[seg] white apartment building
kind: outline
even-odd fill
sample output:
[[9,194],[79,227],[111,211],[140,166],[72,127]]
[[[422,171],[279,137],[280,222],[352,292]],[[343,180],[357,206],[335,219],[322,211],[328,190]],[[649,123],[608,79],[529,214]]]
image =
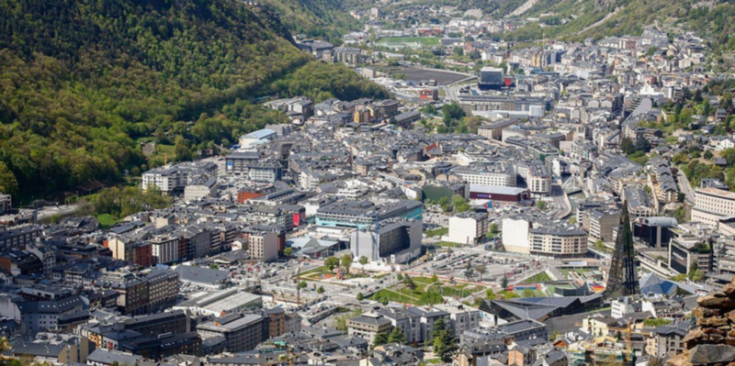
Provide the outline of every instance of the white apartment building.
[[172,166],[166,166],[149,170],[142,175],[142,187],[144,190],[150,187],[155,186],[165,194],[177,189],[183,188],[191,183],[191,179],[198,179],[203,175],[210,177],[217,177],[217,165],[211,162],[203,163],[189,162],[187,163],[182,163]]
[[178,251],[179,243],[178,238],[168,235],[160,235],[148,240],[151,244],[151,248],[152,256],[155,262],[165,264],[175,262],[178,258]]
[[487,234],[488,230],[488,223],[486,215],[481,213],[467,212],[453,216],[449,218],[449,231],[448,235],[442,238],[442,240],[454,243],[472,245],[476,244],[481,238]]
[[735,215],[735,192],[727,191],[715,188],[701,188],[695,190],[695,206],[697,209],[729,216],[731,215]]
[[514,168],[511,164],[498,162],[492,165],[484,166],[479,166],[461,167],[453,169],[452,172],[460,177],[468,183],[473,184],[493,186],[514,187],[516,186],[516,173]]
[[720,219],[731,216],[735,216],[735,192],[727,191],[715,188],[700,188],[695,190],[695,205],[691,212],[693,222],[700,222],[717,227]]
[[273,232],[262,232],[258,233],[250,233],[248,239],[250,259],[260,260],[266,262],[277,259],[278,255],[278,235]]
[[525,254],[530,254],[529,232],[530,232],[531,225],[529,221],[523,218],[516,219],[512,218],[504,218],[502,222],[503,245],[506,251],[511,252]]

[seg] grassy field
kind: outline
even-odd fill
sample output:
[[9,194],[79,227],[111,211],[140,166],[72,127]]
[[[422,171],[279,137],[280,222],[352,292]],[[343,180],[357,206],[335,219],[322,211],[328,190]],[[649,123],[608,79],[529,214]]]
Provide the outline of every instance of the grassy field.
[[430,289],[436,290],[445,297],[452,297],[457,296],[462,297],[466,297],[478,290],[475,285],[463,284],[452,285],[441,282],[434,283],[429,277],[411,277],[416,287],[414,290],[410,290],[401,284],[395,287],[378,291],[371,297],[375,300],[381,301],[386,299],[390,301],[417,304],[421,305],[422,299],[422,295]]
[[552,280],[545,271],[537,274],[522,281],[522,283],[540,283],[547,282]]
[[397,292],[391,289],[383,289],[373,294],[372,299],[386,299],[393,302],[419,304],[419,298],[412,296],[408,294],[413,294],[417,291],[410,291],[406,289],[401,292]]
[[426,230],[424,233],[428,236],[426,237],[436,237],[436,236],[440,237],[444,235],[448,234],[448,228],[442,228],[444,227],[435,229],[430,230]]
[[434,246],[443,247],[459,247],[464,245],[462,244],[454,243],[445,241],[441,241],[436,243],[435,242]]
[[391,44],[414,43],[419,43],[425,46],[435,46],[440,44],[439,38],[433,37],[385,37],[380,39],[377,43],[380,44]]
[[121,220],[114,218],[112,215],[108,214],[101,214],[96,217],[101,226],[101,227],[105,229],[113,226],[121,221]]
[[326,266],[322,266],[305,272],[303,272],[297,277],[301,278],[312,279],[316,279],[320,277],[322,275],[330,273]]

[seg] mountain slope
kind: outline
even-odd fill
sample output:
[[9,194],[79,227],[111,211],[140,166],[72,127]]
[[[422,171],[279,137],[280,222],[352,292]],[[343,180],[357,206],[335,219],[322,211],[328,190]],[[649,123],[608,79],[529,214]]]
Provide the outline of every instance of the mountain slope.
[[310,37],[320,37],[336,43],[341,43],[341,36],[349,31],[360,30],[359,22],[342,9],[342,5],[340,1],[336,0],[263,0],[262,5],[278,13],[283,23],[287,28],[295,33],[303,33]]
[[[285,96],[303,92],[315,98],[375,96],[384,97],[386,92],[342,67],[322,65],[294,47],[286,29],[271,11],[258,7],[249,7],[236,0],[7,0],[0,3],[0,190],[13,191],[13,181],[17,181],[17,192],[26,197],[64,190],[74,191],[79,184],[92,179],[112,181],[119,180],[126,169],[134,174],[166,159],[187,159],[192,149],[233,141],[240,134],[284,119],[280,114],[264,110],[249,101],[257,97],[277,93]],[[139,141],[154,141],[164,145],[177,145],[168,155],[145,158],[140,151]],[[314,74],[314,70],[322,70],[323,79],[308,88],[292,79],[305,80],[304,73]]]
[[[599,38],[607,36],[618,36],[627,34],[640,35],[644,27],[657,21],[670,27],[696,31],[711,40],[716,51],[735,49],[735,38],[729,36],[735,32],[735,0],[709,2],[685,0],[647,0],[643,1],[619,0],[538,0],[534,6],[522,15],[526,17],[531,16],[541,17],[541,22],[548,26],[545,31],[548,36],[572,40],[579,40],[588,37]],[[541,27],[531,23],[522,30],[519,40],[528,40],[541,37]]]

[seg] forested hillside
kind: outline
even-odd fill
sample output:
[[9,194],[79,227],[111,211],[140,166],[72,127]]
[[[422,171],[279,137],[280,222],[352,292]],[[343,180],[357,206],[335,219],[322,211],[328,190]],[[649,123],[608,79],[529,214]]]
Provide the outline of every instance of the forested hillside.
[[337,44],[341,42],[341,36],[349,31],[360,30],[360,25],[355,19],[342,9],[342,5],[340,1],[336,0],[265,0],[261,3],[267,8],[269,8],[278,13],[283,23],[290,30],[295,33],[305,34],[310,37],[318,37],[326,39]]
[[544,29],[548,37],[557,37],[570,40],[580,40],[588,37],[599,38],[607,36],[640,35],[644,26],[653,25],[656,21],[670,29],[693,30],[710,39],[716,52],[735,50],[735,37],[730,37],[735,31],[735,0],[719,1],[669,0],[649,0],[643,1],[621,0],[539,0],[523,16],[539,17],[541,23],[545,28],[536,23],[532,23],[509,35],[510,39],[522,41],[540,39]]
[[[135,174],[153,165],[161,164],[163,159],[188,159],[193,150],[235,140],[239,135],[270,123],[284,121],[281,114],[264,110],[252,102],[259,96],[277,94],[283,96],[303,94],[320,99],[328,98],[385,97],[387,92],[343,67],[320,64],[292,45],[289,34],[278,18],[268,10],[233,0],[5,0],[0,3],[0,189],[27,197],[32,191],[35,196],[67,190],[72,191],[81,183],[94,179],[112,182],[120,179],[125,169]],[[139,145],[141,141],[152,141],[171,148],[170,154],[144,158]]]

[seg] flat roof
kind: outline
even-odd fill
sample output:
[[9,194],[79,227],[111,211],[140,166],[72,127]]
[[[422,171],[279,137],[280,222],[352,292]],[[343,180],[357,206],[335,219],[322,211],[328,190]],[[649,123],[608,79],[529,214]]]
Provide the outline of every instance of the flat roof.
[[498,194],[511,195],[518,195],[528,190],[527,188],[512,187],[496,186],[483,185],[475,184],[470,184],[470,192],[477,192]]

